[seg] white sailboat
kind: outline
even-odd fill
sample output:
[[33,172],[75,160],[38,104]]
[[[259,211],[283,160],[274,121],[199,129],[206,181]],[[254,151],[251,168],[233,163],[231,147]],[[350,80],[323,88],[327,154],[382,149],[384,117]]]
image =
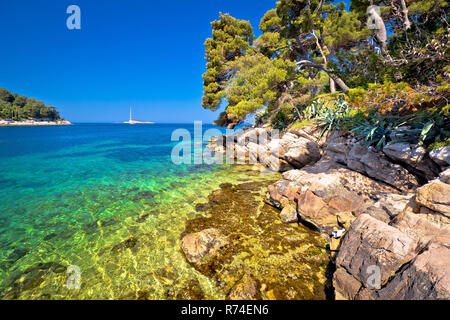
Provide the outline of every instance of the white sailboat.
[[152,124],[155,122],[149,122],[137,120],[133,120],[132,115],[132,109],[130,106],[130,114],[129,121],[124,122],[124,123],[133,125],[134,124]]

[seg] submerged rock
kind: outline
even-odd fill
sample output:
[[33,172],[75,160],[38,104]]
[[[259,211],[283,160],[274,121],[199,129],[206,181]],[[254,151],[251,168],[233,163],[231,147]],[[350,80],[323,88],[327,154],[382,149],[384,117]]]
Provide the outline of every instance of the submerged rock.
[[199,280],[191,280],[180,288],[176,287],[173,287],[168,291],[166,295],[167,299],[174,300],[201,300],[205,299],[205,296],[198,281]]
[[126,249],[130,249],[134,247],[137,243],[137,239],[133,237],[113,246],[112,251],[118,252]]
[[131,292],[125,295],[118,298],[118,300],[149,300],[149,292],[145,290],[139,290],[136,292]]
[[209,263],[210,259],[214,258],[218,253],[218,251],[229,243],[227,237],[221,233],[221,231],[215,228],[210,228],[199,232],[188,234],[183,237],[181,241],[181,247],[185,255],[187,260],[195,266],[200,269],[205,265]]
[[98,221],[98,223],[101,227],[105,227],[117,224],[117,221],[115,219],[111,218],[109,219],[107,219],[102,221]]
[[283,208],[280,214],[280,216],[281,220],[285,223],[297,223],[298,221],[297,209],[296,208],[295,202],[293,203],[291,202]]
[[142,223],[144,222],[149,218],[150,214],[144,214],[140,216],[136,219],[137,224],[138,223]]
[[257,300],[261,299],[260,286],[259,282],[254,279],[250,274],[245,274],[241,280],[237,282],[237,283],[232,289],[228,296],[228,299],[233,300]]
[[[252,297],[256,299],[325,299],[326,268],[330,259],[324,247],[325,239],[318,233],[297,224],[287,224],[281,222],[279,217],[280,211],[269,205],[264,203],[264,196],[266,192],[266,185],[274,181],[269,181],[239,186],[228,186],[214,192],[210,198],[205,215],[189,220],[186,225],[185,235],[195,234],[211,228],[219,230],[226,238],[229,243],[221,250],[217,250],[212,258],[206,258],[204,265],[200,264],[202,255],[193,250],[194,260],[185,257],[196,269],[213,278],[222,292],[226,293],[229,298]],[[254,285],[261,288],[257,293],[254,289]],[[256,284],[247,277],[242,277],[249,274]]]
[[22,248],[18,247],[14,249],[13,252],[9,254],[4,264],[6,268],[7,269],[8,269],[20,259],[28,254],[30,250],[27,248]]
[[47,235],[43,238],[46,242],[47,241],[50,240],[58,236],[57,235],[56,233],[51,233]]
[[1,297],[3,299],[18,299],[22,292],[33,289],[39,286],[44,281],[46,276],[48,276],[50,272],[55,273],[62,273],[66,271],[66,267],[56,262],[47,262],[45,263],[39,263],[15,275],[10,279],[9,283],[6,287],[6,289],[2,292]]

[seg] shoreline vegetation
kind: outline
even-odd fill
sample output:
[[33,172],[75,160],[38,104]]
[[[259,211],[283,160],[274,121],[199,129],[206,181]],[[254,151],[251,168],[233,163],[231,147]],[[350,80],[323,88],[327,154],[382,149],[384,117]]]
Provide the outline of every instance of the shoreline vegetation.
[[51,125],[70,125],[70,122],[60,117],[59,113],[56,109],[56,107],[45,105],[42,101],[38,101],[34,98],[30,98],[16,93],[12,93],[4,88],[0,88],[0,126],[28,126]]

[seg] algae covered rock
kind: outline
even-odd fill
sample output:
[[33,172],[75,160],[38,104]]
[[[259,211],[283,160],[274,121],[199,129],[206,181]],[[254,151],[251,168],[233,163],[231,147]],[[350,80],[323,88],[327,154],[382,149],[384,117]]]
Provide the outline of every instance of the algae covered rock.
[[[211,196],[201,216],[188,220],[185,231],[186,235],[193,234],[212,228],[220,230],[221,234],[226,234],[228,244],[204,264],[188,262],[201,272],[214,280],[219,288],[228,298],[239,299],[326,299],[325,289],[327,280],[326,269],[329,262],[329,255],[324,247],[325,239],[318,233],[296,223],[283,223],[280,219],[280,211],[264,202],[267,191],[267,184],[275,182],[269,179],[263,182],[241,185],[224,185]],[[283,197],[282,202],[284,207],[289,206],[289,201]]]
[[245,274],[241,280],[237,282],[237,283],[232,289],[228,296],[228,299],[233,300],[257,300],[261,299],[260,289],[260,285],[258,281],[254,279],[250,274]]
[[296,223],[298,222],[298,218],[297,211],[295,203],[291,202],[284,206],[284,207],[281,212],[280,215],[281,220],[285,223]]
[[202,290],[198,280],[191,280],[179,288],[175,287],[170,288],[166,295],[167,299],[176,300],[202,300],[206,298]]
[[200,265],[207,263],[209,259],[213,258],[218,252],[221,248],[228,244],[227,238],[217,229],[212,228],[211,228],[195,233],[185,235],[182,239],[181,244],[182,249],[185,255],[187,260],[191,263],[195,265],[197,264]]

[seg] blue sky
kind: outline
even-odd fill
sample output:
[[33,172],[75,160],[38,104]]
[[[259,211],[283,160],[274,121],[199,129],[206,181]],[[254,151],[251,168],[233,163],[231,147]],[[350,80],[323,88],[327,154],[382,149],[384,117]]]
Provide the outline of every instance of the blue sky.
[[[43,101],[47,104],[56,106],[65,118],[74,122],[111,122],[128,120],[129,106],[133,106],[135,119],[162,122],[190,122],[197,120],[211,123],[219,115],[201,107],[202,87],[202,75],[205,70],[204,51],[203,43],[211,34],[210,22],[218,18],[219,11],[230,14],[236,18],[250,20],[257,34],[260,19],[267,10],[275,7],[275,0],[207,0],[185,1],[105,0],[42,0],[38,1],[26,0],[4,1],[0,0],[0,87]],[[74,3],[81,8],[81,30],[68,30],[66,26],[66,8]]]

